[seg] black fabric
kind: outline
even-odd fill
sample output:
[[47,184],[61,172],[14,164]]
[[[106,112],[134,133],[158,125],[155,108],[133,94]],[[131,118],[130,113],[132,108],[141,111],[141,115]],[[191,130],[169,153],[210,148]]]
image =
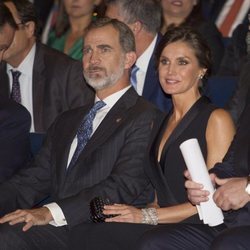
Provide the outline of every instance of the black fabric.
[[206,225],[200,224],[201,225],[196,224],[195,226],[191,224],[169,224],[160,226],[152,230],[145,233],[139,240],[135,248],[137,250],[175,250],[179,249],[192,250],[208,250],[213,239],[225,228],[223,225],[218,227],[210,228]]
[[0,243],[1,241],[0,249],[3,250],[56,250],[54,249],[66,250],[68,245],[68,230],[64,227],[55,227],[50,225],[42,226],[35,226],[25,232],[21,231],[24,224],[19,224],[11,226],[7,223],[0,225]]
[[245,249],[245,250],[250,248],[250,226],[245,226],[243,227],[238,227],[226,230],[220,234],[219,235],[213,243],[211,247],[211,250],[241,250]]

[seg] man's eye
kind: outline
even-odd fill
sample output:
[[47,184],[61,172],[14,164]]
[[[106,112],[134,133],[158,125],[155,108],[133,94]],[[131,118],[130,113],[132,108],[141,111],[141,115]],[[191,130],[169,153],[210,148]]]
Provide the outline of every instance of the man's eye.
[[92,52],[92,49],[90,48],[87,48],[83,49],[83,55],[84,55],[88,54]]
[[103,47],[101,50],[102,53],[105,53],[110,51],[110,48],[106,47]]
[[166,65],[168,64],[168,60],[166,59],[161,59],[160,62],[161,64]]

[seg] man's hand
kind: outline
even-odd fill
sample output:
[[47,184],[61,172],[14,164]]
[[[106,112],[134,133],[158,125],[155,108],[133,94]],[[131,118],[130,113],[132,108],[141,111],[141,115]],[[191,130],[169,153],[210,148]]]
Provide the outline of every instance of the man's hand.
[[27,210],[17,210],[11,213],[7,214],[1,218],[0,219],[0,223],[2,224],[8,222],[9,222],[10,225],[14,225],[18,223],[26,223],[24,227],[23,226],[23,231],[25,231],[29,230],[32,226],[37,225],[46,225],[52,220],[53,220],[52,216],[48,208],[44,207],[39,208]]
[[219,179],[217,176],[215,179],[216,184],[220,186],[216,191],[213,196],[213,198],[218,207],[219,207],[223,210],[226,211],[231,209],[236,210],[243,207],[244,205],[250,201],[250,197],[248,193],[245,190],[247,183],[247,179],[244,177],[239,178],[235,178]]
[[[188,198],[193,205],[198,205],[202,202],[204,202],[208,201],[209,191],[205,190],[203,190],[204,186],[191,180],[191,178],[188,170],[187,169],[184,173],[185,177],[188,179],[185,183],[185,187],[187,188]],[[215,176],[214,174],[210,174],[210,177],[213,184],[214,182]]]

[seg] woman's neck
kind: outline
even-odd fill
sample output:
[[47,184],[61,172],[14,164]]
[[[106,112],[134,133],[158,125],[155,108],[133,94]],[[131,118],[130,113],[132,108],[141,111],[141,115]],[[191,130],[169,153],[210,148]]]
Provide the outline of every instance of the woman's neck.
[[82,35],[87,27],[90,23],[92,19],[92,14],[89,14],[91,15],[87,15],[79,18],[69,18],[70,25],[70,29],[72,34],[77,34]]
[[188,111],[201,96],[199,92],[191,95],[174,95],[172,96],[173,106],[173,110],[172,119],[176,121],[178,121],[182,119]]

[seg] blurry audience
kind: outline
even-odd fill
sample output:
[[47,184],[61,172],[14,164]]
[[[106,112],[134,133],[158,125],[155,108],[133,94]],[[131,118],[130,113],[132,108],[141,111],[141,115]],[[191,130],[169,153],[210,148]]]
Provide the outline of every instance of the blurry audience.
[[95,8],[100,2],[100,0],[80,0],[76,1],[72,0],[59,0],[59,8],[56,23],[49,35],[47,44],[52,47],[64,53],[77,60],[82,60],[82,48],[84,40],[84,35],[86,27],[89,25],[93,18],[93,13]]
[[107,8],[106,11],[106,16],[120,20],[130,27],[135,37],[136,45],[137,60],[131,72],[131,82],[135,82],[135,87],[138,94],[143,96],[146,99],[154,104],[163,111],[168,112],[172,105],[170,96],[165,94],[160,85],[157,71],[154,53],[156,46],[160,42],[162,35],[160,34],[161,16],[161,8],[158,0],[105,0]]
[[[23,166],[29,158],[30,149],[29,142],[29,133],[30,125],[31,121],[29,113],[23,106],[7,98],[0,98],[0,163],[0,183],[9,178],[18,170]],[[8,8],[2,3],[0,3],[0,65],[1,63],[1,59],[13,40],[15,31],[18,28]]]
[[212,74],[216,74],[218,70],[223,56],[224,50],[224,46],[221,35],[213,22],[207,21],[205,17],[203,16],[201,0],[185,0],[179,1],[161,0],[162,9],[163,13],[163,21],[161,31],[163,34],[169,29],[173,27],[183,25],[187,25],[193,28],[200,33],[207,42],[212,52],[212,58],[213,62],[212,67]]
[[93,91],[87,86],[82,74],[82,70],[81,63],[70,58],[62,53],[41,44],[37,39],[37,31],[36,26],[37,22],[37,18],[35,14],[33,4],[26,0],[0,0],[9,8],[12,13],[18,28],[15,33],[13,42],[3,54],[3,61],[0,66],[0,97],[9,97],[19,102],[27,108],[31,115],[32,119],[31,132],[45,132],[59,114],[69,109],[80,106],[84,104],[94,97]]

